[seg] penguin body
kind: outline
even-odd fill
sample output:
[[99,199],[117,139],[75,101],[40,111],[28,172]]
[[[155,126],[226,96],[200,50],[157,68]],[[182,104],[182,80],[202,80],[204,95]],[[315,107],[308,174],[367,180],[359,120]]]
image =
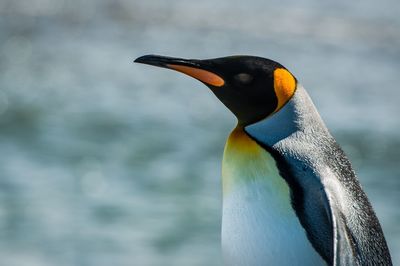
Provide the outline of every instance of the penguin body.
[[136,62],[173,69],[198,79],[210,88],[213,93],[234,113],[239,123],[229,137],[225,146],[222,170],[223,198],[222,231],[222,251],[225,264],[234,266],[289,265],[392,265],[388,248],[379,222],[344,153],[327,129],[307,93],[288,70],[278,63],[265,58],[248,56],[236,56],[204,60],[191,60],[150,55],[138,58]]

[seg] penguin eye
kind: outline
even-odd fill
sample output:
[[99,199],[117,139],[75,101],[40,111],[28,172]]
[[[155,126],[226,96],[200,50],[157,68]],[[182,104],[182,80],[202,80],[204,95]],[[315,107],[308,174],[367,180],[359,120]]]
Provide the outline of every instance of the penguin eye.
[[253,76],[249,74],[245,73],[240,73],[234,76],[235,81],[243,85],[246,85],[252,82],[253,80]]

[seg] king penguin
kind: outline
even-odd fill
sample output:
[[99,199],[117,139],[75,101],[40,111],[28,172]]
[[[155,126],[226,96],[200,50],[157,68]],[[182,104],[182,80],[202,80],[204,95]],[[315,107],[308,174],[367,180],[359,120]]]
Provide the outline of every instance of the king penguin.
[[136,58],[135,62],[171,69],[184,73],[204,83],[216,96],[237,118],[237,125],[228,138],[224,151],[222,167],[222,186],[223,196],[221,241],[224,265],[232,266],[300,265],[392,265],[390,254],[379,222],[345,154],[329,132],[306,91],[293,75],[282,65],[274,61],[260,57],[250,56],[233,56],[202,60],[176,58],[152,55]]

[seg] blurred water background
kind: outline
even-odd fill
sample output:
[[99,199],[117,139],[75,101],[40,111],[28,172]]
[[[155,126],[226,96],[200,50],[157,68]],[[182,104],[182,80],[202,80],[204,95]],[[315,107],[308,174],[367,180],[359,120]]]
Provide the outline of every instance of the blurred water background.
[[0,0],[0,266],[221,265],[219,237],[221,204],[220,164],[225,138],[236,123],[234,118],[202,84],[180,74],[131,63],[135,57],[150,53],[192,58],[208,58],[236,54],[258,55],[277,60],[292,70],[311,95],[330,129],[350,158],[383,226],[395,264],[400,265],[400,172],[399,168],[400,148],[399,91],[400,75],[400,2],[396,0],[372,1],[344,1],[326,2],[314,0],[232,1],[187,1],[181,0],[161,1],[96,0],[76,1],[46,0]]

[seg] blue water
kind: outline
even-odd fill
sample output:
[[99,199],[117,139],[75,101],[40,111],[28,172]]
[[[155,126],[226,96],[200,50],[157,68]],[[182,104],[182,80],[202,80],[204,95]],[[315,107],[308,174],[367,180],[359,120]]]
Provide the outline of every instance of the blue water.
[[400,172],[398,165],[400,154],[399,86],[400,82],[400,2],[395,0],[375,1],[339,1],[328,3],[314,0],[302,1],[175,1],[113,1],[109,0],[65,1],[32,0],[28,1],[1,0],[0,5],[0,151],[0,266],[183,265],[221,265],[219,237],[221,204],[220,162],[225,139],[235,124],[234,118],[203,85],[187,77],[169,71],[131,63],[135,57],[150,53],[193,58],[207,58],[235,54],[251,54],[275,59],[290,68],[311,95],[323,118],[350,158],[383,226],[395,265],[400,265]]

